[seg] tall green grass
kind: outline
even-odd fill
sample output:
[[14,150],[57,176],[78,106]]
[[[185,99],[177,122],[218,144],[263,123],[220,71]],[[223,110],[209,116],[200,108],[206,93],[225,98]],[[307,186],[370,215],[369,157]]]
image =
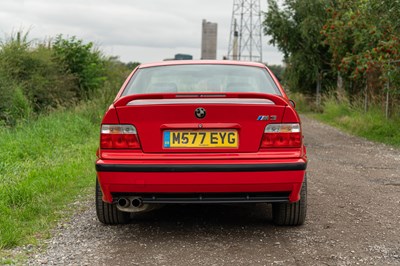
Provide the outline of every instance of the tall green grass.
[[17,32],[4,40],[0,39],[0,259],[0,265],[14,262],[3,258],[11,248],[27,244],[34,244],[47,237],[51,228],[71,207],[70,203],[79,199],[80,194],[87,198],[93,191],[95,177],[94,162],[98,138],[99,124],[105,109],[112,101],[118,89],[131,69],[114,57],[107,58],[90,43],[86,43],[73,37],[65,39],[60,35],[53,42],[47,41],[38,42],[28,40],[28,33]]
[[95,178],[94,162],[98,138],[98,129],[101,115],[94,106],[88,104],[82,107],[67,111],[60,110],[31,122],[24,122],[13,128],[0,128],[0,250],[30,243],[35,244],[37,240],[49,236],[49,230],[56,221],[63,216],[67,205],[76,199],[78,195],[91,193]]
[[307,96],[301,93],[296,93],[289,93],[288,97],[296,103],[296,110],[301,113],[308,113],[313,111],[316,110],[315,105],[315,100],[309,96]]
[[370,140],[400,147],[400,121],[399,117],[387,119],[381,109],[377,107],[370,107],[368,111],[365,113],[362,107],[352,106],[346,101],[338,101],[332,98],[325,99],[322,113],[314,113],[312,116],[322,121],[355,135],[363,137]]

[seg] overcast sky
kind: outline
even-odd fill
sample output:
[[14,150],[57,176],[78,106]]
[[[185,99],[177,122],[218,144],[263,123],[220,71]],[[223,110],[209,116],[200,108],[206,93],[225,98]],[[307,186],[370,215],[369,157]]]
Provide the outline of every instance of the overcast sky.
[[[30,38],[42,39],[55,36],[60,33],[66,36],[75,36],[87,42],[91,41],[97,44],[105,54],[117,56],[124,62],[134,61],[145,62],[159,61],[168,58],[173,58],[175,54],[180,53],[192,54],[195,59],[199,59],[201,51],[201,33],[202,19],[218,23],[218,45],[217,58],[220,59],[227,54],[229,39],[233,0],[93,0],[0,0],[0,40],[21,29],[25,31],[30,29]],[[267,37],[263,38],[263,61],[269,64],[281,64],[282,54],[274,47],[267,45]],[[266,0],[262,0],[261,9],[266,10]]]

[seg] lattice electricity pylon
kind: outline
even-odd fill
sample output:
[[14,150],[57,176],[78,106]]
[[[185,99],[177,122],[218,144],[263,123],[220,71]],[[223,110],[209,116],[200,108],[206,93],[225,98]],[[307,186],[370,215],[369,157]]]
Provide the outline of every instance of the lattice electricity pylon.
[[253,61],[262,62],[262,26],[261,21],[260,0],[234,0],[233,7],[228,53],[228,59],[232,60]]

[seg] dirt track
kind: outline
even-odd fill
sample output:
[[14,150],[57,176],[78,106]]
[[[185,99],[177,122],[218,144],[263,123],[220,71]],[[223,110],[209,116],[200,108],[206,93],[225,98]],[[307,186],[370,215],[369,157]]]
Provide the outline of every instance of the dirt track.
[[303,127],[309,156],[308,177],[309,182],[308,199],[308,217],[305,225],[300,227],[277,227],[271,224],[271,207],[261,204],[254,206],[244,205],[206,206],[170,206],[139,217],[128,226],[102,226],[95,217],[93,201],[87,202],[86,211],[79,213],[69,222],[60,226],[55,233],[54,238],[49,240],[49,247],[44,253],[32,256],[29,264],[108,265],[357,265],[400,265],[400,150],[369,142],[340,132],[330,127],[303,117]]

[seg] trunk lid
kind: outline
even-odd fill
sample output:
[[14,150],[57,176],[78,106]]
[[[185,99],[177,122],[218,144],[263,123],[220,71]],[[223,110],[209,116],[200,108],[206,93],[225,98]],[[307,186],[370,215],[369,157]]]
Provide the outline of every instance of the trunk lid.
[[224,152],[255,152],[259,150],[265,127],[270,123],[279,123],[282,119],[287,102],[279,96],[254,93],[228,94],[157,94],[125,96],[113,104],[116,108],[120,124],[130,124],[135,126],[144,153],[180,153],[201,152],[205,153]]

